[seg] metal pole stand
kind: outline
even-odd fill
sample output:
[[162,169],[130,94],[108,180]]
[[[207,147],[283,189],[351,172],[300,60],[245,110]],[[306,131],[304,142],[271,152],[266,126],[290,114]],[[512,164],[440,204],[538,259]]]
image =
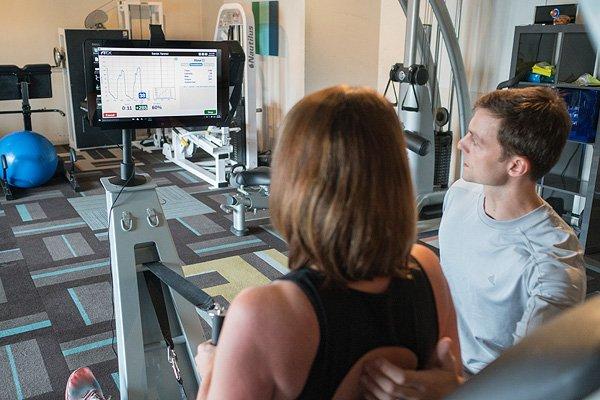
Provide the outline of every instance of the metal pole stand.
[[64,173],[65,177],[75,192],[80,192],[81,188],[78,182],[77,177],[76,166],[77,156],[75,151],[73,148],[69,148],[69,164],[64,166]]
[[9,201],[14,200],[14,196],[9,185],[7,175],[8,164],[5,155],[1,153],[0,157],[2,170],[2,174],[0,177],[0,186],[2,190],[2,194],[5,198],[5,200]]
[[[102,178],[101,182],[106,191],[111,258],[120,386],[120,396],[122,400],[153,399],[178,399],[179,387],[172,374],[172,368],[167,359],[166,346],[157,320],[143,275],[144,263],[160,262],[178,274],[183,276],[180,260],[156,192],[156,186],[147,174],[135,175],[133,170],[127,166],[130,155],[124,161],[121,178]],[[166,304],[176,351],[179,356],[179,368],[188,394],[197,393],[200,377],[195,368],[194,358],[198,344],[206,340],[195,307],[172,289],[164,290]],[[114,184],[128,180],[129,185]],[[132,181],[139,183],[134,186],[130,185]]]
[[120,177],[111,177],[109,182],[117,186],[136,186],[146,184],[146,179],[144,176],[135,174],[135,164],[132,155],[132,139],[134,131],[133,129],[122,129],[122,145],[123,159],[120,168]]

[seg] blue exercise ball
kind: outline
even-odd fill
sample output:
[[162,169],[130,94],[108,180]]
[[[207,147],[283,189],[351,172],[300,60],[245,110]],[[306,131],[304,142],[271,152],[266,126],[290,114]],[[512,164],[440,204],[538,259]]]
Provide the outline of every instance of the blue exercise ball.
[[7,166],[7,180],[9,185],[20,188],[32,188],[42,185],[52,178],[56,171],[58,163],[58,157],[55,149],[51,142],[43,136],[35,132],[29,131],[17,131],[8,134],[0,139],[0,155],[6,156]]

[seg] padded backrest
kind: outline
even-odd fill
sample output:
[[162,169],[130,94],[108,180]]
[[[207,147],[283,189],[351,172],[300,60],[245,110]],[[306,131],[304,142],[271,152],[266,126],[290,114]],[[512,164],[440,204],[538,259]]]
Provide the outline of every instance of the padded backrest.
[[19,76],[21,69],[14,65],[0,65],[0,100],[16,100],[21,98],[20,90],[19,85]]
[[51,68],[49,64],[29,64],[21,68],[14,65],[0,65],[0,100],[18,100],[22,98],[21,91],[20,82],[29,82],[28,91],[30,99],[39,98],[52,98],[51,72]]
[[24,75],[23,79],[27,80],[29,83],[28,91],[29,90],[29,99],[40,98],[52,98],[51,69],[50,64],[27,64],[22,69]]
[[582,399],[600,389],[600,296],[596,296],[582,305],[566,312],[538,329],[509,350],[451,395],[446,400],[467,400],[484,399],[507,400],[569,400]]

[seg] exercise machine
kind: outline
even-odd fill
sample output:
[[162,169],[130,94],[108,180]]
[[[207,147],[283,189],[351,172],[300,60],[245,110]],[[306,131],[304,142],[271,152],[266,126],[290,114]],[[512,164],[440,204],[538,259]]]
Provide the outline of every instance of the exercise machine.
[[258,167],[258,151],[256,93],[256,80],[255,27],[253,13],[249,3],[225,3],[219,8],[213,41],[231,40],[239,42],[246,56],[242,73],[243,81],[241,93],[236,96],[242,96],[236,108],[232,123],[240,128],[240,133],[232,137],[233,148],[232,159],[235,163],[245,165],[248,170]]
[[237,171],[233,168],[230,178],[230,185],[237,189],[236,193],[226,195],[226,203],[220,206],[224,212],[232,214],[233,225],[229,230],[237,236],[246,236],[249,232],[246,223],[246,211],[254,212],[268,209],[269,205],[270,168],[266,167],[257,167],[256,169]]
[[[230,47],[229,82],[228,115],[220,124],[209,126],[205,129],[174,127],[170,130],[172,135],[170,144],[166,143],[163,146],[163,153],[168,160],[182,167],[210,184],[212,188],[220,188],[228,186],[226,173],[231,162],[230,156],[234,150],[234,146],[231,142],[231,133],[241,133],[241,127],[230,127],[239,105],[241,97],[245,56],[243,50],[237,41],[229,41]],[[202,150],[214,159],[214,169],[212,172],[199,163],[193,162],[187,159],[193,156],[198,149]]]
[[[162,1],[130,0],[118,0],[117,5],[117,11],[119,26],[128,32],[128,36],[133,39],[144,40],[144,33],[147,33],[146,39],[148,39],[150,34],[149,29],[149,25],[160,25],[164,32],[164,15]],[[135,28],[139,25],[139,31]]]
[[[227,176],[232,166],[242,164],[249,170],[258,167],[258,146],[256,116],[256,74],[254,18],[250,6],[237,3],[226,3],[219,9],[214,36],[214,41],[231,41],[239,43],[240,47],[231,66],[230,77],[230,109],[227,119],[220,125],[204,127],[180,127],[171,130],[171,143],[163,145],[163,153],[168,161],[175,163],[194,175],[210,184],[212,188],[220,188],[229,186]],[[193,162],[189,160],[198,150],[202,150],[211,157],[210,161]]]
[[600,328],[600,297],[595,296],[583,304],[565,312],[536,330],[513,347],[504,352],[500,357],[485,368],[478,374],[471,378],[454,393],[445,399],[449,400],[468,400],[483,399],[510,400],[514,399],[527,400],[540,400],[551,399],[555,400],[596,399],[600,396]]
[[[440,106],[439,90],[436,74],[439,56],[440,34],[442,35],[450,61],[453,74],[453,84],[456,88],[461,132],[466,132],[470,115],[470,103],[463,62],[455,30],[446,5],[442,0],[430,0],[429,4],[437,19],[439,32],[436,44],[436,57],[432,56],[430,48],[430,36],[419,18],[420,0],[398,0],[407,16],[405,54],[403,63],[397,63],[392,66],[386,92],[391,85],[400,84],[400,97],[396,96],[397,113],[403,125],[408,150],[410,168],[417,198],[417,208],[422,217],[426,217],[425,210],[428,206],[440,208],[447,189],[452,148],[452,132],[442,130],[445,125],[450,125],[452,105],[450,111]],[[226,202],[221,207],[226,213],[232,213],[233,225],[230,231],[240,236],[248,233],[245,218],[246,212],[255,212],[268,206],[269,182],[267,170],[254,172],[248,170],[239,172],[233,171],[230,180],[231,185],[237,189],[235,195],[226,195]],[[241,10],[226,4],[232,8],[221,15],[217,29],[222,35],[226,32],[236,31],[243,21]]]
[[[430,7],[437,20],[438,37],[436,41],[435,57],[430,53],[431,35],[419,18],[420,0],[398,0],[407,17],[406,39],[404,61],[392,66],[386,92],[391,85],[400,84],[399,97],[396,95],[397,112],[403,124],[405,138],[409,152],[409,163],[416,195],[418,213],[425,217],[425,209],[429,206],[440,208],[447,189],[452,148],[452,133],[443,129],[444,125],[450,125],[452,106],[448,110],[440,106],[439,85],[436,75],[439,57],[440,35],[442,36],[450,61],[458,105],[460,128],[462,133],[466,132],[470,115],[470,102],[464,66],[455,29],[444,0],[429,0]],[[226,196],[226,202],[221,208],[226,212],[233,214],[233,224],[231,231],[238,235],[245,235],[248,231],[245,220],[245,213],[260,210],[268,203],[269,184],[264,175],[264,171],[260,172],[260,184],[255,181],[251,170],[239,172],[232,171],[231,184],[238,189],[235,194]],[[227,26],[227,20],[235,27],[239,25],[243,14],[229,11],[230,15],[224,14],[222,25]],[[452,89],[451,100],[455,89]]]
[[[435,57],[431,52],[431,25],[424,25],[419,16],[421,0],[397,0],[407,17],[404,61],[392,66],[388,86],[398,82],[401,86],[395,103],[399,117],[403,124],[408,150],[409,161],[415,190],[418,211],[422,212],[425,207],[430,206],[441,205],[448,185],[448,172],[451,149],[451,133],[443,131],[442,127],[449,123],[453,111],[452,100],[456,89],[461,135],[466,132],[470,118],[470,101],[464,65],[455,28],[446,6],[443,0],[428,0],[429,6],[437,21],[437,39],[435,43]],[[450,105],[447,109],[440,107],[439,84],[437,79],[440,39],[440,32],[449,58],[453,78],[450,99]]]
[[[216,340],[223,315],[222,310],[211,297],[184,279],[179,258],[156,192],[156,185],[147,174],[136,174],[131,154],[132,130],[138,128],[165,128],[181,126],[221,125],[229,113],[229,77],[231,57],[237,50],[235,42],[219,42],[166,41],[158,27],[150,41],[126,41],[92,40],[85,42],[88,103],[92,123],[104,129],[122,129],[123,159],[119,176],[100,180],[106,191],[111,263],[121,399],[148,399],[185,398],[186,394],[196,393],[200,380],[194,361],[197,346],[205,340],[197,309],[213,314]],[[179,79],[180,85],[168,86],[168,80]],[[161,74],[161,65],[170,72]],[[158,70],[161,77],[150,75]],[[124,83],[116,85],[121,78]]]

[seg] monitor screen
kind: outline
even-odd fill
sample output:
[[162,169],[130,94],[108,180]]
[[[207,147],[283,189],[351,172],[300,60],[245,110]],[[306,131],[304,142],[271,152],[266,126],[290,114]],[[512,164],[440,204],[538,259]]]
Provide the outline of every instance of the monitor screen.
[[166,127],[196,125],[216,125],[223,121],[227,115],[228,88],[227,75],[228,66],[223,63],[224,49],[219,42],[203,42],[207,45],[195,47],[185,46],[181,41],[177,47],[168,47],[154,48],[139,46],[127,46],[128,42],[121,41],[118,45],[104,43],[92,47],[95,88],[95,103],[96,119],[100,126],[105,129],[122,128]]

